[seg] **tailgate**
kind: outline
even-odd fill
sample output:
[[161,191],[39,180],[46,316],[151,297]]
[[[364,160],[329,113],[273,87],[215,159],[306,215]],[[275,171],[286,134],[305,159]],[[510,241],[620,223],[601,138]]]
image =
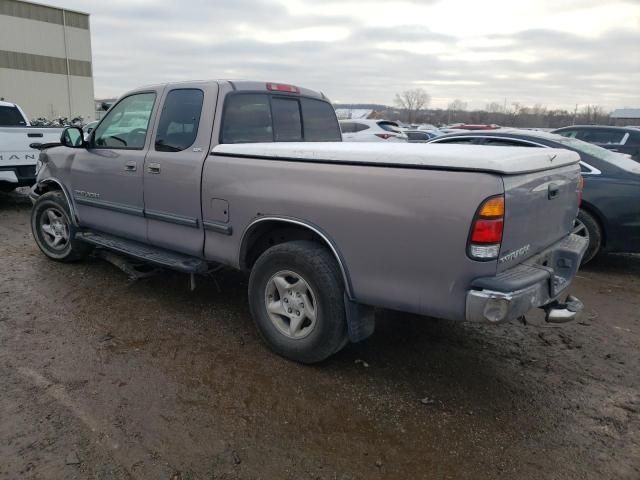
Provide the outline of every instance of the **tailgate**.
[[498,265],[498,272],[503,271],[542,251],[554,243],[568,235],[571,230],[578,211],[578,195],[580,172],[578,163],[554,169],[503,177],[505,192],[505,217],[503,238]]
[[62,129],[58,128],[9,127],[2,127],[0,130],[0,166],[8,166],[35,165],[40,152],[28,146],[32,143],[50,143],[59,142]]

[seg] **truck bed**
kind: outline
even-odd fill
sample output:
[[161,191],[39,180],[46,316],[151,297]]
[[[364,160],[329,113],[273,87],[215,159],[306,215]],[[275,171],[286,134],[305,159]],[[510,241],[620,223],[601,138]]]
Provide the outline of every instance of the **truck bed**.
[[308,142],[304,143],[264,143],[242,144],[219,144],[210,153],[220,156],[230,156],[324,163],[335,163],[389,167],[473,171],[510,175],[541,171],[577,163],[580,159],[577,154],[567,150],[557,149],[467,145],[409,144],[396,143],[392,144],[368,143],[337,143]]

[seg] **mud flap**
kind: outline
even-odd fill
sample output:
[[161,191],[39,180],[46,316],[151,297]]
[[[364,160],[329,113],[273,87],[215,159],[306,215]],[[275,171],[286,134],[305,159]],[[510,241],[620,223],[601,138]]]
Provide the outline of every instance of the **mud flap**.
[[372,335],[375,329],[375,316],[373,307],[360,304],[350,299],[345,292],[344,297],[346,316],[347,320],[349,341],[355,343],[362,341]]

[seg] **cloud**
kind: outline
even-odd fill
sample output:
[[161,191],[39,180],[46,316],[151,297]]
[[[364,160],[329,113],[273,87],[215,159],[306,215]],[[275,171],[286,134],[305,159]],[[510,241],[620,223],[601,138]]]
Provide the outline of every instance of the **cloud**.
[[[496,0],[485,0],[477,11],[477,2],[460,0],[454,6],[449,2],[427,1],[349,0],[318,2],[307,0],[192,0],[184,3],[166,0],[114,0],[88,3],[82,0],[50,0],[50,4],[90,11],[91,19],[95,88],[97,96],[116,96],[143,84],[178,80],[212,78],[246,78],[288,82],[324,91],[333,100],[351,103],[362,102],[391,103],[396,92],[421,86],[430,92],[433,106],[444,106],[453,98],[461,98],[474,108],[495,100],[571,108],[576,104],[601,104],[608,108],[640,105],[640,4],[632,1],[613,0],[604,11],[602,2],[570,0],[516,2],[503,9]],[[625,12],[625,21],[614,21],[609,12]]]

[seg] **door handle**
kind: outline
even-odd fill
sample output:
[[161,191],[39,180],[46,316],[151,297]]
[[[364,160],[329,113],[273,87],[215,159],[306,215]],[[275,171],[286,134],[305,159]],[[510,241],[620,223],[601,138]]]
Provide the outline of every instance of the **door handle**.
[[137,166],[136,162],[132,161],[125,163],[125,171],[135,171],[137,170]]
[[161,168],[160,164],[156,163],[150,163],[147,168],[147,172],[153,174],[160,174],[161,170]]
[[552,183],[548,185],[548,199],[552,199],[556,198],[560,191],[559,185]]

